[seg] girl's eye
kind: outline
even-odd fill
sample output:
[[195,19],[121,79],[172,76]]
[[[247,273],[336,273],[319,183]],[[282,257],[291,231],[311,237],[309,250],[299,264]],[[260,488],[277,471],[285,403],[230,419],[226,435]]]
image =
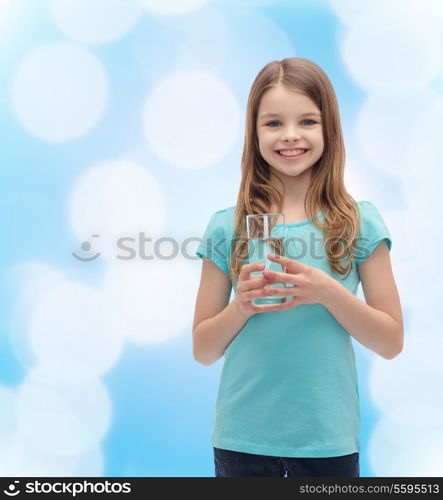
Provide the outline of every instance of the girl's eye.
[[[279,121],[275,120],[267,123],[266,125],[271,126],[273,128],[275,128],[275,126],[271,124],[281,123]],[[315,123],[314,120],[310,119],[306,119],[302,121],[302,123],[307,122],[312,122],[313,125]]]

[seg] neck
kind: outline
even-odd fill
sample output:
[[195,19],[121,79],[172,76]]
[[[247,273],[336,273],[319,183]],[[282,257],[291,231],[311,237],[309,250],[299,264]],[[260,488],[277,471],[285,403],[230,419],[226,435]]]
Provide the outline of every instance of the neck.
[[[304,205],[311,178],[311,169],[309,169],[297,176],[289,176],[279,173],[271,172],[271,177],[270,182],[280,193],[284,194],[283,198],[283,212],[304,212]],[[282,191],[282,184],[283,182],[284,189],[284,193]],[[273,209],[277,209],[279,207],[273,207]],[[282,181],[280,183],[278,179]]]

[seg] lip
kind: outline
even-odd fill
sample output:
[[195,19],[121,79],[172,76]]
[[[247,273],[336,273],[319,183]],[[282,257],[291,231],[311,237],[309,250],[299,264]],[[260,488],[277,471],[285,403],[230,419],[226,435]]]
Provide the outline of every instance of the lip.
[[295,161],[299,159],[304,157],[310,150],[305,148],[298,148],[301,149],[306,149],[306,151],[305,152],[294,157],[287,157],[280,154],[279,151],[288,151],[292,150],[289,148],[285,148],[287,149],[276,150],[275,153],[278,157],[289,161]]

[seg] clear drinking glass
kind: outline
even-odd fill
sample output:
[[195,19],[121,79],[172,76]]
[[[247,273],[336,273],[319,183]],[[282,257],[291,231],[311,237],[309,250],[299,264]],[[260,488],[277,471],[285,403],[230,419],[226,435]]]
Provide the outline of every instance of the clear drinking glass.
[[[265,269],[270,269],[280,272],[284,271],[283,266],[279,263],[271,261],[266,257],[270,252],[279,255],[284,255],[284,239],[282,227],[284,223],[284,214],[274,213],[269,214],[247,215],[246,220],[248,243],[248,259],[249,263],[261,262],[265,265]],[[286,302],[286,297],[282,296],[269,296],[252,299],[252,303],[256,305],[271,304],[278,304]],[[281,288],[286,285],[282,283],[274,283],[269,286]],[[262,271],[252,272],[251,275],[261,275]]]

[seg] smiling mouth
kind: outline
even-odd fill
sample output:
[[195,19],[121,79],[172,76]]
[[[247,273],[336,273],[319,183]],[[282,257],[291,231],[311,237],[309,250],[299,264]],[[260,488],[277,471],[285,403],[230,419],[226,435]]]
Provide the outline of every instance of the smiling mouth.
[[282,158],[289,159],[296,159],[301,157],[309,151],[309,149],[299,149],[295,150],[291,150],[284,154],[279,150],[275,152]]

